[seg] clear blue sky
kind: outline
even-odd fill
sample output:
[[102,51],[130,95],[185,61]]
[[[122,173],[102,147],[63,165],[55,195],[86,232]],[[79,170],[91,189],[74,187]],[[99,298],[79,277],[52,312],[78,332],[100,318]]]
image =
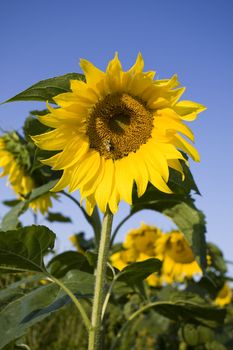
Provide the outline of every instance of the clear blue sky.
[[[159,78],[166,78],[177,72],[181,83],[188,88],[184,97],[205,104],[208,108],[191,126],[196,136],[196,145],[201,155],[201,164],[191,163],[191,168],[203,196],[196,199],[197,206],[204,211],[207,217],[208,239],[218,244],[224,251],[227,258],[233,260],[232,251],[233,240],[232,225],[232,207],[233,189],[231,176],[233,171],[232,146],[233,117],[232,112],[233,78],[233,50],[232,46],[233,28],[233,0],[182,0],[119,1],[85,1],[71,0],[63,1],[47,0],[33,1],[25,0],[17,1],[10,0],[1,2],[0,21],[1,42],[0,89],[0,100],[3,101],[40,80],[70,72],[80,72],[78,62],[80,57],[89,59],[104,70],[108,61],[118,51],[124,67],[129,68],[139,51],[143,52],[146,68],[156,70]],[[6,130],[15,128],[20,130],[29,109],[44,108],[42,103],[19,102],[0,106],[0,126]],[[166,229],[172,228],[171,222],[151,212],[144,212],[131,219],[120,233],[119,239],[123,237],[125,230],[137,225],[143,220]],[[60,238],[59,247],[70,247],[67,238],[72,232],[87,228],[82,221],[82,217],[77,213],[73,225],[56,226]],[[66,200],[56,206],[54,210],[62,210],[65,214],[74,213],[74,206]],[[0,200],[13,197],[9,189],[5,189],[5,179],[1,181]],[[122,205],[116,223],[127,210],[126,205]],[[6,209],[0,205],[1,217]],[[25,222],[30,222],[30,217],[26,214]]]

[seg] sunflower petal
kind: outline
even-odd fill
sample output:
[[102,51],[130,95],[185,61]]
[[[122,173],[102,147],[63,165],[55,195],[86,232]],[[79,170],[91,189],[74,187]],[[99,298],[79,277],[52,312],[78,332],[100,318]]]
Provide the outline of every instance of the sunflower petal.
[[94,85],[99,81],[104,78],[104,72],[99,69],[90,62],[89,61],[84,59],[80,59],[80,66],[84,73],[88,84],[92,84]]
[[130,68],[128,72],[129,72],[134,75],[138,74],[143,72],[144,66],[144,61],[141,53],[139,52],[134,65]]

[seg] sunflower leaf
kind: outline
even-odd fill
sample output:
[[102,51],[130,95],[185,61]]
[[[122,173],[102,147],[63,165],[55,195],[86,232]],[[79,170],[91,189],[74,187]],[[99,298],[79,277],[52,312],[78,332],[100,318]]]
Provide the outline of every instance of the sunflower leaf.
[[27,89],[18,94],[4,102],[5,103],[19,101],[48,101],[54,104],[53,97],[56,95],[70,91],[70,80],[74,79],[79,80],[85,80],[84,75],[76,73],[69,73],[64,75],[40,81],[36,83]]
[[72,222],[71,218],[68,217],[58,212],[48,212],[46,218],[47,221],[51,222],[55,222],[70,223]]
[[35,116],[29,115],[26,119],[24,123],[23,129],[25,137],[26,138],[28,142],[32,143],[32,141],[31,136],[32,136],[44,133],[52,129],[50,128],[39,122],[39,121]]
[[159,191],[151,185],[149,185],[147,191],[142,197],[138,198],[134,192],[133,203],[131,210],[131,215],[143,209],[148,209],[157,211],[167,216],[175,223],[177,227],[185,236],[193,250],[195,256],[202,269],[205,270],[206,264],[206,245],[205,234],[206,230],[205,223],[205,217],[203,213],[195,207],[193,199],[189,195],[173,194],[166,194]]
[[56,256],[49,262],[48,267],[49,270],[52,275],[58,278],[63,277],[68,271],[77,269],[78,270],[90,273],[93,273],[93,267],[89,264],[88,260],[85,255],[78,252],[72,251],[66,251]]
[[13,230],[4,232],[0,232],[0,271],[5,272],[23,272],[27,271],[44,272],[46,271],[45,266],[43,261],[43,257],[47,252],[53,248],[55,239],[55,235],[51,230],[44,226],[37,226],[33,225],[28,227],[21,228],[17,230]]
[[175,321],[182,321],[194,323],[200,323],[210,327],[215,327],[219,324],[222,324],[226,315],[226,310],[217,308],[213,306],[205,305],[200,304],[181,299],[173,302],[171,301],[160,301],[149,304],[146,308],[144,306],[145,311],[148,311],[152,309],[162,315],[166,317]]
[[38,273],[36,274],[28,275],[27,277],[23,278],[16,282],[12,283],[5,288],[0,290],[0,310],[1,310],[5,307],[11,302],[19,298],[20,298],[28,293],[33,286],[33,289],[37,283],[41,280],[45,278],[44,273]]
[[16,229],[16,228],[19,224],[19,222],[18,217],[22,214],[24,213],[27,208],[28,204],[24,201],[21,201],[18,203],[9,210],[4,216],[1,223],[1,230],[4,231]]
[[[0,313],[0,327],[1,331],[0,344],[0,349],[12,341],[24,335],[28,328],[55,312],[70,302],[70,299],[58,285],[53,283],[40,287],[17,299],[8,304]],[[62,280],[63,284],[73,292],[77,298],[81,299],[84,298],[92,297],[94,285],[94,275],[80,271],[70,271]]]
[[12,200],[6,200],[2,202],[5,206],[12,207],[13,207],[19,203],[22,202],[18,199],[14,199]]
[[190,193],[192,190],[196,194],[201,195],[201,194],[196,184],[192,174],[189,168],[185,163],[181,161],[182,166],[184,175],[185,176],[183,182],[182,179],[181,174],[177,171],[173,169],[169,168],[169,179],[168,186],[172,189],[174,193],[181,194],[185,195]]
[[148,260],[133,263],[127,266],[118,273],[117,278],[118,281],[123,281],[127,284],[131,285],[140,282],[146,278],[151,274],[160,270],[162,264],[160,260],[153,258],[146,259]]

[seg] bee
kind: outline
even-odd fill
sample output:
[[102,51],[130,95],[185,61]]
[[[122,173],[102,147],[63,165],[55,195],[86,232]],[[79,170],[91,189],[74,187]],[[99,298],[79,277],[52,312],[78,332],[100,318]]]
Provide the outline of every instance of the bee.
[[104,143],[104,145],[107,151],[110,152],[114,150],[114,146],[111,144],[111,140],[105,140]]

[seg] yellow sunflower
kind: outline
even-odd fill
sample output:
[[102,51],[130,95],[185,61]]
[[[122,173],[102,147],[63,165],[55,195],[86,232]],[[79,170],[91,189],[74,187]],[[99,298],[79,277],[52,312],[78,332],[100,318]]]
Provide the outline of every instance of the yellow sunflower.
[[158,255],[163,255],[162,275],[166,277],[170,277],[172,281],[178,282],[182,282],[186,278],[191,278],[196,275],[202,275],[202,271],[196,261],[192,251],[182,233],[177,231],[172,231],[171,233],[165,234],[160,237],[156,242],[156,251]]
[[[146,260],[150,258],[162,258],[155,255],[155,251],[156,243],[157,239],[162,236],[162,232],[156,227],[147,225],[142,222],[140,228],[130,230],[127,234],[125,239],[122,245],[122,250],[119,251],[113,254],[110,259],[113,266],[121,270],[125,267],[131,263],[136,262],[142,261]],[[152,286],[156,286],[161,285],[161,278],[156,274],[152,274],[146,279],[148,284]]]
[[[8,181],[10,186],[14,191],[19,199],[24,200],[27,195],[36,187],[33,179],[28,175],[27,175],[23,165],[19,164],[19,159],[17,159],[16,155],[10,152],[7,146],[7,142],[4,137],[0,137],[0,165],[3,169],[2,174],[1,172],[0,177],[8,176]],[[47,193],[38,198],[33,200],[29,205],[35,212],[39,211],[43,214],[48,211],[48,208],[52,206],[51,198],[51,194]]]
[[160,236],[161,238],[162,234],[161,230],[156,227],[147,225],[143,223],[142,223],[140,227],[140,228],[130,230],[127,235],[125,240],[123,244],[124,249],[128,249],[132,248],[138,252],[142,256],[138,259],[145,260],[147,256],[147,258],[151,257],[155,257],[155,251],[156,241]]
[[80,65],[85,75],[86,81],[71,80],[70,85],[71,92],[60,94],[53,98],[55,102],[60,108],[53,108],[48,106],[50,113],[38,118],[42,123],[55,129],[43,134],[32,137],[37,146],[45,150],[59,151],[57,154],[42,162],[57,170],[63,170],[63,175],[52,191],[60,191],[68,186],[70,192],[80,189],[81,199],[86,199],[87,212],[91,213],[96,203],[103,213],[108,205],[113,214],[117,211],[119,201],[125,200],[128,204],[132,204],[132,190],[134,182],[136,183],[138,196],[142,196],[146,189],[149,182],[161,191],[171,193],[167,184],[169,176],[169,166],[184,174],[179,160],[183,159],[180,149],[191,156],[195,161],[199,161],[199,155],[197,151],[181,134],[193,142],[194,137],[192,132],[182,121],[192,121],[196,118],[197,114],[205,109],[203,105],[189,101],[178,101],[185,89],[180,87],[175,74],[171,79],[159,80],[154,80],[155,71],[143,72],[144,62],[141,54],[139,54],[134,65],[127,71],[123,71],[117,53],[114,59],[110,61],[105,73],[86,60],[82,59]]
[[132,249],[123,249],[113,254],[110,258],[112,265],[118,269],[121,270],[128,265],[134,262],[136,262],[139,256],[139,254],[135,249],[131,248]]
[[217,295],[216,299],[215,299],[214,303],[219,306],[222,307],[231,303],[232,297],[232,291],[228,284],[225,282],[223,286]]

